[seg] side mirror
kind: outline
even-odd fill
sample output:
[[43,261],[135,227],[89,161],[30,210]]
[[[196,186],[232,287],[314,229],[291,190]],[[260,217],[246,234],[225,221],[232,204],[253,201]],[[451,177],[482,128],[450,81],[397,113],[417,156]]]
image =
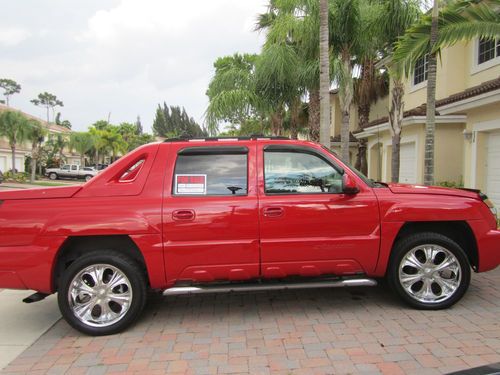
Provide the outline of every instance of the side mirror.
[[342,190],[344,194],[346,194],[353,195],[359,193],[359,188],[355,181],[349,174],[345,173],[344,173],[342,183],[343,181]]

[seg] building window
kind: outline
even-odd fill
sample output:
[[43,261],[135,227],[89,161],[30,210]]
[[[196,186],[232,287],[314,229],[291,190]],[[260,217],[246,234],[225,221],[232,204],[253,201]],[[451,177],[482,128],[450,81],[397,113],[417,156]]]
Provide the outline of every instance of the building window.
[[413,84],[417,85],[427,80],[428,72],[428,55],[424,55],[424,56],[420,58],[416,61],[415,66]]
[[484,39],[480,39],[478,45],[478,65],[494,59],[500,55],[500,40]]

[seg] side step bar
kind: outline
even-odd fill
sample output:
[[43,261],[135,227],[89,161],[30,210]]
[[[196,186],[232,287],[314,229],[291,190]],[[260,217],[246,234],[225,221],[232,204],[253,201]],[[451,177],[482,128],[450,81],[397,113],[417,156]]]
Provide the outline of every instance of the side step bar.
[[304,289],[326,288],[341,287],[366,286],[376,286],[377,284],[376,280],[365,278],[358,278],[354,279],[346,279],[322,281],[310,282],[293,282],[271,283],[237,284],[219,285],[185,286],[173,287],[163,291],[163,295],[166,296],[189,294],[221,293],[234,292],[263,291],[285,290]]

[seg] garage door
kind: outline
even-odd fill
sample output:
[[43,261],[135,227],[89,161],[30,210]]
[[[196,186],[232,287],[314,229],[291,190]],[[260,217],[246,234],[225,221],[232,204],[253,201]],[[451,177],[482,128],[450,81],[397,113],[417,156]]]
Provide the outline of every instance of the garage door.
[[7,171],[7,157],[5,156],[0,156],[0,171],[4,173]]
[[415,142],[411,142],[409,143],[405,143],[400,145],[400,164],[399,183],[408,183],[412,184],[416,183],[416,151]]
[[486,193],[488,196],[494,203],[496,207],[500,207],[500,133],[491,133],[488,138],[487,153],[486,183]]

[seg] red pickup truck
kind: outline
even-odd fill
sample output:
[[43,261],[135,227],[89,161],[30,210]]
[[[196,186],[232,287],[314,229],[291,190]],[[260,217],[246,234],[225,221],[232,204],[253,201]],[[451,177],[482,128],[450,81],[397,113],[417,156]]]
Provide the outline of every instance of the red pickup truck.
[[384,277],[402,299],[415,308],[440,309],[450,307],[463,296],[470,284],[471,270],[482,272],[494,269],[500,262],[500,232],[497,228],[496,210],[484,195],[477,191],[373,182],[341,161],[334,153],[316,143],[275,138],[248,137],[235,139],[173,139],[140,147],[113,164],[83,186],[0,192],[0,288],[32,289],[38,292],[25,300],[30,303],[56,291],[62,316],[75,328],[87,334],[100,335],[119,332],[134,321],[142,311],[149,290],[162,290],[166,294],[218,292],[241,290],[374,285],[376,279]]

